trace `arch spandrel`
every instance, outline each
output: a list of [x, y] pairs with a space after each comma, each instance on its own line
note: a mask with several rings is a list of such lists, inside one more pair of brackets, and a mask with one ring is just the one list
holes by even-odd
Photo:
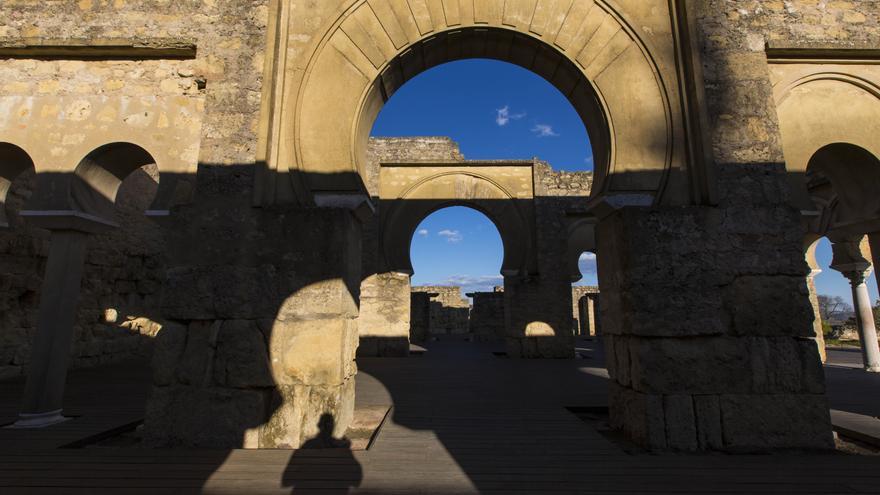
[[880, 157], [880, 143], [876, 136], [880, 135], [880, 67], [872, 65], [794, 64], [776, 64], [770, 66], [786, 164], [794, 204], [803, 210], [815, 210], [816, 206], [808, 193], [806, 171], [811, 158], [823, 147], [837, 143], [849, 143], [867, 150]]
[[6, 116], [9, 120], [1, 127], [0, 140], [17, 143], [30, 154], [37, 177], [37, 184], [27, 206], [27, 210], [76, 210], [70, 199], [71, 183], [80, 164], [95, 151], [113, 143], [128, 143], [139, 149], [148, 150], [163, 179], [151, 210], [167, 210], [175, 204], [189, 199], [199, 158], [204, 101], [203, 97], [130, 97], [114, 98], [102, 96], [50, 96], [40, 97], [10, 96], [0, 98], [0, 106], [17, 110]]
[[[443, 0], [371, 0], [352, 3], [322, 34], [308, 60], [303, 79], [292, 99], [296, 102], [292, 126], [287, 128], [294, 134], [293, 167], [305, 178], [313, 191], [358, 191], [364, 165], [362, 148], [379, 109], [398, 87], [419, 73], [443, 62], [482, 56], [518, 64], [546, 78], [569, 98], [587, 126], [595, 152], [597, 191], [659, 192], [672, 163], [673, 123], [667, 90], [653, 53], [625, 20], [619, 8], [600, 0], [509, 2], [500, 1], [462, 2]], [[627, 7], [643, 11], [647, 6]], [[663, 50], [664, 56], [671, 56], [672, 50]]]
[[[382, 168], [380, 175], [380, 251], [382, 255], [382, 271], [413, 273], [410, 255], [411, 240], [419, 224], [433, 212], [449, 206], [467, 206], [483, 213], [497, 226], [504, 246], [504, 259], [501, 273], [510, 276], [535, 272], [536, 263], [534, 245], [534, 211], [531, 176], [531, 166], [511, 167], [482, 167], [392, 166]], [[523, 177], [528, 177], [527, 184], [522, 183]]]

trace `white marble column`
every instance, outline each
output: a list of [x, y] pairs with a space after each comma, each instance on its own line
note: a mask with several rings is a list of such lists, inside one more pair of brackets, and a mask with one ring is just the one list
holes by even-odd
[[33, 342], [22, 408], [18, 421], [12, 426], [18, 428], [32, 428], [46, 426], [67, 420], [62, 414], [62, 405], [71, 345], [86, 253], [88, 233], [72, 230], [54, 230], [51, 235], [51, 242], [41, 294], [36, 334]]
[[864, 363], [865, 370], [871, 372], [880, 372], [880, 347], [878, 343], [871, 301], [869, 295], [866, 280], [872, 269], [868, 268], [864, 270], [854, 270], [843, 273], [850, 281], [852, 287], [855, 310]]
[[880, 346], [878, 346], [877, 335], [873, 317], [872, 304], [865, 281], [871, 272], [872, 268], [871, 262], [865, 257], [861, 244], [864, 236], [849, 239], [833, 240], [832, 247], [834, 255], [831, 268], [843, 274], [850, 282], [852, 289], [853, 299], [865, 370], [871, 372], [880, 372]]

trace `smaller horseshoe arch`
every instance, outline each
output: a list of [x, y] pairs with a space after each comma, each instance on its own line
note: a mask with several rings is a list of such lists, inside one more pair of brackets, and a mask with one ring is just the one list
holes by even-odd
[[[531, 166], [509, 167], [488, 166], [484, 167], [469, 166], [467, 171], [460, 166], [408, 166], [384, 165], [380, 174], [380, 250], [384, 271], [413, 274], [410, 256], [411, 240], [419, 224], [435, 211], [452, 206], [465, 206], [485, 214], [495, 225], [502, 239], [504, 254], [501, 273], [506, 276], [526, 275], [535, 271], [536, 262], [534, 252], [534, 208], [531, 197], [507, 187], [501, 182], [509, 177], [492, 177], [502, 169], [517, 169], [513, 175], [527, 176], [531, 182]], [[405, 176], [409, 181], [401, 180]]]

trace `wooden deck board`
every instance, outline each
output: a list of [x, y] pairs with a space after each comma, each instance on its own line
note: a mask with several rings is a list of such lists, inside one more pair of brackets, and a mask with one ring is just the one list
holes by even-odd
[[[68, 412], [83, 415], [77, 419], [42, 430], [0, 430], [0, 490], [1, 494], [186, 493], [313, 493], [450, 494], [454, 493], [539, 494], [789, 493], [806, 494], [880, 493], [880, 457], [803, 453], [763, 455], [629, 455], [589, 424], [565, 409], [569, 406], [604, 407], [607, 384], [596, 370], [601, 368], [601, 349], [593, 351], [594, 359], [570, 361], [522, 361], [492, 357], [490, 347], [466, 343], [431, 344], [424, 356], [412, 359], [368, 359], [359, 361], [358, 403], [395, 406], [370, 451], [330, 451], [159, 449], [96, 447], [63, 450], [60, 446], [140, 418], [149, 389], [149, 371], [144, 365], [72, 373], [67, 393]], [[880, 384], [850, 368], [829, 371], [829, 387], [842, 387], [855, 382], [861, 389], [852, 394], [830, 393], [833, 406], [853, 409], [856, 413], [880, 415], [880, 402], [871, 388]], [[21, 390], [21, 382], [0, 382], [0, 417], [13, 421]]]

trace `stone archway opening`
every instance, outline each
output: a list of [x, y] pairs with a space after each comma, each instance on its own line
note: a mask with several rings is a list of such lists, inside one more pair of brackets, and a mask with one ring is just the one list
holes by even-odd
[[438, 208], [423, 219], [413, 233], [410, 246], [413, 265], [410, 334], [413, 343], [444, 339], [490, 342], [501, 342], [505, 337], [503, 294], [504, 278], [501, 274], [504, 246], [498, 227], [489, 216], [466, 203], [457, 203]]
[[578, 255], [577, 264], [578, 278], [573, 277], [572, 290], [572, 306], [573, 321], [572, 332], [576, 337], [585, 338], [592, 338], [601, 335], [599, 324], [599, 296], [598, 267], [596, 250], [585, 250]]
[[[808, 159], [804, 174], [804, 187], [795, 191], [808, 198], [815, 210], [804, 216], [809, 231], [805, 242], [807, 262], [811, 269], [808, 281], [816, 317], [815, 330], [821, 353], [825, 357], [824, 340], [825, 334], [830, 334], [835, 345], [842, 341], [858, 341], [862, 351], [862, 364], [867, 371], [880, 372], [880, 346], [878, 342], [874, 309], [876, 294], [873, 299], [869, 286], [873, 285], [874, 256], [880, 249], [880, 204], [877, 199], [880, 194], [880, 159], [870, 151], [853, 143], [839, 142], [821, 146]], [[835, 295], [820, 294], [816, 278], [822, 271], [817, 258], [818, 251], [826, 258], [831, 257], [829, 268], [843, 275], [850, 287], [838, 287]], [[831, 306], [844, 306], [847, 310], [835, 315], [828, 314], [829, 297], [833, 298]], [[822, 281], [830, 287], [832, 283], [826, 277]], [[844, 297], [845, 292], [851, 292], [851, 297]]]

